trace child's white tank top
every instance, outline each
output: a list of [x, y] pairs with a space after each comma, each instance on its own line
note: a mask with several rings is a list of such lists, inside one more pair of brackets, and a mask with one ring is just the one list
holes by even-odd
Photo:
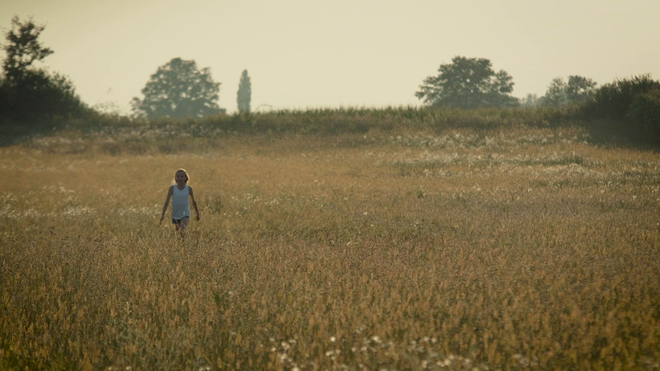
[[172, 207], [172, 218], [178, 220], [190, 216], [189, 197], [189, 186], [185, 185], [183, 190], [179, 190], [177, 186], [173, 184]]

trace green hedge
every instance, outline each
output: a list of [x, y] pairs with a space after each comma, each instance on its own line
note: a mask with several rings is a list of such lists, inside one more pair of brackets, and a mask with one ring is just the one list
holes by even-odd
[[585, 105], [586, 112], [594, 117], [619, 120], [624, 120], [628, 114], [635, 99], [639, 96], [660, 88], [660, 82], [654, 80], [648, 75], [642, 75], [626, 79], [621, 79], [604, 85], [597, 90], [593, 100]]
[[641, 135], [642, 139], [655, 146], [660, 146], [660, 88], [638, 96], [634, 99], [626, 116], [627, 121], [633, 126], [635, 131]]
[[643, 75], [630, 78], [622, 79], [604, 85], [596, 91], [594, 99], [581, 106], [581, 117], [587, 123], [591, 123], [592, 129], [599, 129], [592, 126], [601, 126], [602, 131], [625, 137], [632, 142], [647, 145], [660, 146], [660, 82], [654, 80], [648, 75]]

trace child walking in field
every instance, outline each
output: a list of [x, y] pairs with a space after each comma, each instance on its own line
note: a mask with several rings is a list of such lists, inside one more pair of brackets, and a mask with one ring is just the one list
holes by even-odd
[[175, 226], [176, 230], [182, 238], [185, 238], [185, 232], [190, 220], [190, 204], [191, 202], [196, 214], [196, 220], [199, 221], [200, 217], [197, 205], [194, 196], [192, 187], [187, 184], [189, 177], [185, 169], [178, 169], [175, 174], [174, 180], [177, 183], [169, 188], [159, 224], [163, 221], [167, 209], [169, 204], [170, 198], [172, 198], [172, 209], [171, 214], [172, 222]]

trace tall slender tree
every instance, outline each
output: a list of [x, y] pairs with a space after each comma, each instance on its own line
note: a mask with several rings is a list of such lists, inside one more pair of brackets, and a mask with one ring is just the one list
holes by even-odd
[[239, 113], [250, 113], [251, 91], [251, 83], [250, 78], [248, 75], [248, 71], [244, 70], [242, 73], [237, 94], [237, 98], [238, 108]]

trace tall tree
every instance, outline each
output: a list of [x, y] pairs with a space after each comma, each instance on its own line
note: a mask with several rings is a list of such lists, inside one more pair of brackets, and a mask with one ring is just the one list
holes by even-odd
[[539, 99], [536, 94], [527, 94], [526, 98], [521, 98], [520, 101], [520, 106], [524, 108], [537, 108], [539, 105]]
[[563, 106], [569, 103], [568, 97], [566, 93], [567, 91], [567, 85], [565, 81], [561, 77], [553, 78], [547, 89], [546, 94], [542, 98], [543, 105], [550, 106]]
[[30, 17], [28, 21], [21, 22], [17, 16], [12, 17], [12, 29], [7, 33], [5, 38], [8, 42], [2, 46], [6, 53], [6, 57], [3, 63], [3, 69], [7, 80], [19, 79], [26, 73], [35, 61], [41, 61], [46, 57], [54, 53], [51, 49], [43, 47], [38, 39], [45, 26], [35, 24]]
[[452, 64], [443, 64], [438, 68], [439, 75], [426, 78], [415, 95], [427, 104], [434, 106], [447, 106], [467, 109], [471, 108], [517, 106], [517, 99], [509, 95], [513, 90], [513, 78], [505, 71], [494, 72], [490, 60], [481, 58], [469, 58], [457, 56], [452, 59]]
[[577, 104], [583, 102], [591, 97], [595, 95], [597, 83], [591, 79], [575, 75], [568, 76], [568, 82], [565, 82], [563, 78], [559, 77], [553, 79], [548, 87], [546, 93], [542, 99], [543, 104], [549, 106], [563, 106], [571, 104]]
[[237, 98], [238, 108], [239, 113], [250, 113], [251, 91], [251, 85], [250, 78], [248, 75], [248, 71], [244, 70], [242, 73], [237, 94]]
[[569, 101], [573, 103], [579, 103], [584, 101], [590, 98], [595, 94], [596, 88], [597, 83], [591, 79], [576, 75], [572, 75], [568, 77], [568, 82], [566, 87], [566, 91]]
[[37, 117], [54, 118], [82, 114], [86, 111], [86, 107], [75, 93], [74, 84], [65, 76], [40, 69], [33, 65], [34, 62], [41, 61], [54, 52], [50, 48], [43, 47], [38, 38], [46, 26], [35, 24], [31, 18], [26, 21], [21, 21], [16, 15], [12, 20], [12, 29], [4, 35], [7, 42], [1, 46], [7, 55], [2, 64], [4, 77], [0, 81], [0, 109], [5, 115], [21, 120], [25, 120]]
[[212, 78], [209, 68], [198, 69], [195, 61], [178, 58], [173, 58], [171, 61], [159, 67], [142, 89], [143, 99], [133, 98], [131, 105], [135, 114], [149, 118], [167, 117], [174, 118], [183, 118], [190, 117], [197, 118], [209, 115], [224, 113], [224, 110], [220, 109], [217, 103], [219, 96], [220, 83], [216, 83]]

